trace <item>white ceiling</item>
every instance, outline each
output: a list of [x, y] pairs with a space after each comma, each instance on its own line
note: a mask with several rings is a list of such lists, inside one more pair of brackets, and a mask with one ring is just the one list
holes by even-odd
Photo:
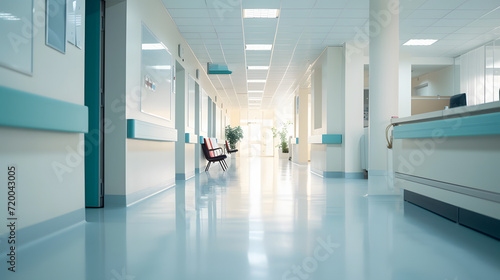
[[[249, 105], [248, 97], [263, 96], [262, 104], [252, 101], [253, 107], [265, 109], [278, 107], [296, 86], [304, 75], [308, 67], [321, 53], [328, 46], [339, 46], [346, 42], [354, 39], [356, 34], [367, 25], [369, 0], [172, 0], [162, 0], [186, 40], [201, 63], [227, 64], [232, 73], [231, 75], [210, 75], [211, 80], [220, 95], [228, 101], [227, 107], [245, 108]], [[494, 39], [500, 37], [500, 0], [400, 0], [400, 45], [410, 39], [439, 39], [434, 45], [425, 47], [401, 46], [400, 50], [419, 57], [455, 57]], [[279, 19], [242, 19], [242, 9], [261, 8], [280, 9]], [[273, 44], [273, 51], [245, 51], [245, 44]], [[247, 66], [261, 66], [270, 65], [269, 70], [247, 70]], [[267, 83], [246, 83], [253, 79], [265, 79]], [[264, 90], [263, 94], [247, 92]]]

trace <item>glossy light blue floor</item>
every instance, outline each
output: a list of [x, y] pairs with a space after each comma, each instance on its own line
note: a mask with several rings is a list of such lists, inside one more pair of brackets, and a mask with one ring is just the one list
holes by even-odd
[[500, 279], [500, 242], [454, 223], [413, 205], [404, 203], [400, 196], [365, 196], [368, 185], [367, 180], [324, 179], [309, 173], [307, 167], [272, 158], [237, 158], [232, 162], [229, 170], [223, 174], [218, 166], [185, 182], [178, 181], [177, 186], [126, 209], [88, 209], [86, 222], [21, 249], [18, 254], [18, 272], [4, 276], [0, 279], [84, 279], [129, 280], [184, 279], [225, 280], [264, 279], [274, 280], [335, 279], [447, 279], [452, 280], [475, 279]]

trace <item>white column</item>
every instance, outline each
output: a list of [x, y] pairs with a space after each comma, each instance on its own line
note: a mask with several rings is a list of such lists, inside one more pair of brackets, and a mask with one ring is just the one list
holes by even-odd
[[369, 136], [370, 140], [369, 149], [369, 194], [385, 194], [396, 193], [393, 182], [391, 178], [392, 172], [390, 168], [392, 164], [392, 153], [388, 150], [385, 135], [385, 129], [390, 123], [391, 116], [398, 116], [399, 42], [399, 0], [370, 0], [370, 7], [369, 25], [370, 33], [370, 65], [369, 69], [370, 79], [370, 97]]
[[353, 43], [346, 43], [344, 47], [346, 55], [345, 68], [345, 85], [344, 102], [346, 110], [344, 120], [345, 124], [343, 145], [344, 147], [344, 170], [346, 178], [364, 178], [364, 174], [361, 165], [360, 141], [364, 133], [363, 108], [364, 85], [363, 81], [364, 77], [364, 56], [363, 52], [357, 51], [357, 46]]
[[411, 58], [409, 54], [400, 53], [399, 72], [399, 105], [398, 116], [399, 118], [411, 116], [411, 96], [412, 86], [411, 84], [412, 80], [411, 71], [412, 67], [411, 62]]
[[299, 151], [298, 163], [303, 163], [307, 164], [309, 156], [308, 152], [308, 148], [309, 144], [308, 145], [309, 117], [308, 118], [309, 113], [308, 110], [309, 106], [308, 102], [309, 96], [311, 89], [309, 88], [300, 88], [299, 91], [299, 130], [298, 136], [299, 138], [299, 143], [298, 147]]
[[176, 68], [176, 77], [175, 81], [176, 85], [176, 96], [175, 103], [176, 101], [175, 119], [176, 127], [178, 134], [178, 140], [175, 144], [175, 158], [176, 178], [181, 180], [185, 179], [186, 173], [186, 146], [185, 142], [186, 124], [186, 93], [187, 95], [186, 86], [187, 82], [186, 77], [186, 73], [184, 69], [177, 63]]

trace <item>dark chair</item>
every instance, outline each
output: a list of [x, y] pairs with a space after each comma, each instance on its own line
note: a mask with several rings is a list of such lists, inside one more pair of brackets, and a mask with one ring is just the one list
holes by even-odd
[[225, 141], [226, 149], [227, 153], [231, 154], [232, 153], [238, 152], [238, 149], [230, 149], [228, 142], [229, 141]]
[[225, 163], [225, 159], [228, 157], [223, 153], [223, 149], [219, 147], [214, 149], [212, 148], [210, 139], [205, 138], [203, 144], [201, 144], [204, 155], [208, 163], [204, 171], [208, 171], [213, 161], [214, 162], [219, 162], [224, 172], [225, 171], [226, 171], [228, 167], [226, 161]]

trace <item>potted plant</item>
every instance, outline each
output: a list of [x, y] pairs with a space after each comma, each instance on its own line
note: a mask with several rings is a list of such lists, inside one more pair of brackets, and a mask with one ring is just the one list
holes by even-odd
[[271, 128], [273, 135], [274, 138], [279, 137], [280, 142], [279, 143], [276, 147], [278, 147], [280, 151], [280, 158], [289, 158], [289, 149], [287, 140], [288, 132], [288, 126], [292, 124], [292, 122], [288, 121], [284, 123], [281, 123], [281, 129], [279, 130], [273, 126], [272, 130]]
[[229, 125], [225, 127], [225, 135], [226, 139], [228, 142], [231, 149], [235, 149], [236, 147], [237, 142], [239, 142], [243, 137], [243, 131], [241, 127], [239, 126], [233, 127], [232, 129]]

